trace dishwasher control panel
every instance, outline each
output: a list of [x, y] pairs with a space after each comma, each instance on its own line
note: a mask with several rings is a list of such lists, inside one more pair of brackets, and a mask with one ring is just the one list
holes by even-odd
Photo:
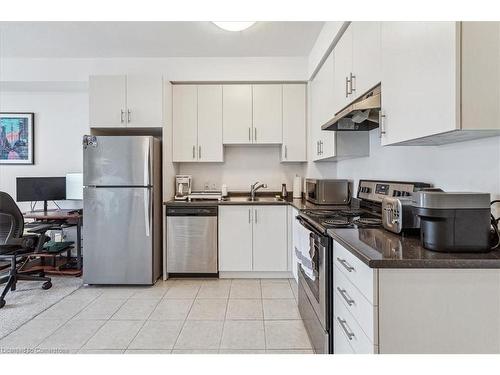
[[202, 207], [181, 206], [179, 207], [167, 207], [166, 212], [166, 216], [218, 216], [218, 206]]

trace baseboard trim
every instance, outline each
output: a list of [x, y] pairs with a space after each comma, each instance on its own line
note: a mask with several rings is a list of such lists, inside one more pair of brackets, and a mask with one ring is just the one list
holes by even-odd
[[289, 271], [275, 272], [261, 272], [247, 271], [249, 272], [243, 271], [227, 271], [225, 272], [219, 272], [219, 278], [223, 279], [226, 278], [246, 278], [250, 279], [255, 278], [260, 278], [264, 279], [269, 278], [293, 278], [293, 274]]

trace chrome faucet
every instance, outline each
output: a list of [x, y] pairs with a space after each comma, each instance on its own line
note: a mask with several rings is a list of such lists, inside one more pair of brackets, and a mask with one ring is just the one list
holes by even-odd
[[250, 190], [251, 198], [252, 201], [255, 200], [255, 193], [258, 189], [263, 188], [267, 188], [267, 184], [260, 183], [258, 180], [257, 182], [256, 182], [250, 186]]

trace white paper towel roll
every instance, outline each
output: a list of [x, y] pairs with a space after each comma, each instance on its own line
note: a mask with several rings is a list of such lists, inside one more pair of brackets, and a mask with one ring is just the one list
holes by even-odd
[[300, 176], [296, 175], [294, 178], [293, 185], [293, 198], [302, 198], [302, 180]]

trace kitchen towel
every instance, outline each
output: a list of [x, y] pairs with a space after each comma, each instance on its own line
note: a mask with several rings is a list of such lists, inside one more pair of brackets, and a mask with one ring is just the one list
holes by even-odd
[[307, 277], [313, 281], [316, 279], [314, 272], [314, 268], [315, 254], [311, 254], [310, 239], [310, 231], [305, 228], [301, 226], [299, 230], [298, 237], [299, 235], [298, 247], [299, 248], [295, 247], [295, 253], [297, 260]]

